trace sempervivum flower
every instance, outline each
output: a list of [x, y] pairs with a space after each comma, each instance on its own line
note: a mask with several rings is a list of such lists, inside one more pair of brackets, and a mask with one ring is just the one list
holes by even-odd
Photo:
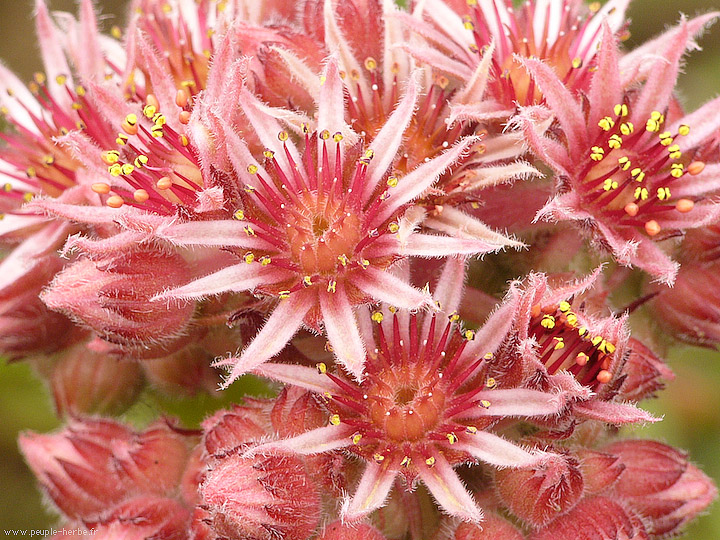
[[543, 98], [543, 92], [528, 75], [520, 61], [521, 56], [539, 58], [551, 66], [566, 86], [573, 91], [588, 88], [588, 77], [592, 70], [601, 32], [601, 24], [605, 19], [616, 33], [625, 25], [625, 10], [630, 0], [613, 0], [600, 7], [599, 3], [587, 5], [580, 0], [566, 0], [553, 2], [546, 0], [524, 2], [516, 8], [510, 0], [469, 1], [444, 2], [440, 0], [429, 0], [422, 3], [422, 9], [414, 15], [416, 19], [406, 18], [407, 24], [431, 43], [435, 48], [424, 47], [408, 49], [412, 54], [446, 72], [468, 81], [482, 63], [486, 78], [491, 70], [493, 75], [488, 85], [488, 99], [496, 102], [499, 110], [512, 111], [515, 107], [540, 103]]
[[577, 419], [592, 419], [614, 424], [654, 421], [652, 416], [631, 404], [614, 400], [625, 379], [624, 368], [628, 335], [625, 317], [601, 316], [588, 312], [581, 296], [592, 287], [599, 274], [598, 270], [585, 279], [551, 288], [545, 275], [531, 274], [524, 285], [517, 283], [512, 286], [510, 295], [518, 297], [515, 302], [517, 311], [513, 314], [512, 327], [505, 341], [488, 364], [489, 374], [505, 387], [522, 387], [546, 390], [554, 388], [563, 389], [574, 396], [574, 402], [561, 419], [553, 419], [552, 425], [556, 436], [570, 436]]
[[[479, 205], [482, 188], [539, 174], [531, 165], [516, 159], [523, 150], [516, 135], [489, 134], [478, 122], [493, 113], [473, 106], [482, 100], [487, 78], [481, 77], [460, 84], [428, 71], [417, 86], [411, 79], [416, 78], [413, 60], [399, 48], [408, 38], [398, 18], [400, 12], [392, 2], [375, 0], [364, 2], [351, 0], [342, 2], [310, 2], [308, 9], [323, 19], [324, 27], [317, 39], [319, 47], [337, 56], [348, 98], [345, 116], [348, 125], [365, 140], [374, 140], [396, 107], [410, 111], [404, 118], [404, 131], [397, 130], [394, 136], [402, 140], [392, 165], [396, 175], [405, 174], [455, 144], [464, 136], [476, 133], [483, 138], [449, 170], [443, 173], [433, 187], [412, 203], [421, 214], [427, 212], [422, 226], [460, 237], [474, 237], [504, 245], [520, 246], [497, 233], [463, 211]], [[267, 85], [273, 85], [276, 79], [297, 81], [294, 86], [312, 94], [319, 92], [321, 62], [307, 52], [303, 41], [287, 39], [286, 32], [278, 31], [278, 38], [269, 45], [270, 52], [258, 68], [252, 68]], [[313, 114], [316, 110], [304, 107], [305, 99], [288, 98], [284, 87], [281, 96], [285, 101], [298, 101], [305, 114]], [[400, 90], [408, 84], [414, 89], [403, 97]], [[361, 26], [357, 24], [358, 13], [368, 13]], [[271, 92], [267, 99], [276, 104], [277, 97]], [[314, 20], [303, 25], [317, 26]]]
[[[516, 120], [523, 129], [531, 149], [558, 174], [557, 195], [538, 213], [538, 218], [575, 221], [580, 227], [590, 232], [594, 240], [610, 251], [620, 264], [637, 266], [652, 274], [656, 280], [672, 284], [679, 266], [655, 243], [691, 228], [702, 226], [717, 220], [720, 211], [717, 205], [705, 200], [705, 194], [718, 188], [717, 168], [704, 171], [704, 163], [692, 160], [694, 153], [717, 128], [717, 110], [720, 100], [712, 101], [691, 115], [675, 119], [670, 107], [680, 60], [696, 21], [682, 23], [658, 45], [663, 58], [652, 61], [652, 67], [645, 83], [637, 90], [623, 91], [614, 38], [606, 27], [598, 57], [598, 68], [593, 74], [587, 100], [574, 97], [548, 65], [536, 59], [525, 59], [524, 63], [536, 84], [543, 91], [549, 111], [535, 106], [522, 110]], [[555, 115], [559, 130], [552, 128], [543, 135], [537, 132], [536, 121], [547, 119], [549, 115]]]
[[[402, 476], [410, 490], [419, 477], [446, 513], [466, 520], [479, 521], [481, 512], [453, 469], [458, 464], [478, 460], [500, 467], [526, 467], [554, 457], [543, 452], [529, 451], [493, 433], [491, 427], [499, 421], [511, 422], [511, 417], [544, 417], [557, 414], [567, 403], [562, 394], [522, 389], [494, 389], [495, 381], [487, 379], [482, 347], [492, 350], [501, 339], [497, 334], [506, 322], [506, 314], [502, 309], [476, 334], [469, 330], [459, 331], [455, 323], [457, 316], [451, 312], [447, 324], [436, 314], [415, 315], [399, 312], [386, 318], [382, 311], [365, 312], [365, 341], [367, 345], [366, 376], [359, 384], [340, 369], [332, 370], [321, 362], [314, 368], [269, 363], [257, 369], [257, 373], [316, 392], [325, 400], [330, 425], [305, 432], [284, 440], [268, 442], [250, 449], [246, 456], [278, 452], [299, 455], [318, 454], [342, 448], [366, 461], [366, 467], [352, 498], [343, 504], [344, 519], [356, 520], [383, 506], [397, 477]], [[451, 311], [457, 306], [462, 286], [463, 262], [451, 259], [437, 284], [438, 300]]]
[[[190, 127], [198, 149], [227, 155], [232, 169], [214, 177], [223, 196], [216, 214], [200, 220], [174, 224], [174, 220], [160, 221], [153, 234], [177, 245], [221, 246], [235, 255], [234, 261], [215, 272], [158, 295], [157, 300], [200, 298], [228, 291], [252, 291], [281, 300], [263, 328], [239, 357], [222, 362], [233, 367], [229, 382], [278, 353], [304, 323], [316, 330], [323, 324], [338, 360], [357, 377], [361, 377], [365, 354], [352, 306], [371, 301], [384, 301], [401, 308], [416, 309], [429, 306], [432, 298], [386, 271], [397, 260], [411, 255], [437, 257], [460, 253], [482, 253], [499, 247], [480, 240], [443, 237], [415, 232], [411, 223], [403, 218], [404, 209], [477, 141], [466, 137], [445, 152], [399, 177], [387, 173], [398, 149], [411, 107], [399, 106], [366, 149], [352, 143], [356, 135], [345, 125], [343, 86], [335, 59], [329, 58], [318, 100], [318, 133], [305, 127], [301, 143], [297, 145], [268, 109], [244, 87], [237, 92], [241, 112], [267, 149], [257, 157], [224, 118], [217, 116], [222, 97], [202, 103], [202, 114], [195, 115]], [[406, 93], [412, 97], [416, 90], [412, 81]], [[240, 80], [235, 74], [228, 75], [232, 83]]]

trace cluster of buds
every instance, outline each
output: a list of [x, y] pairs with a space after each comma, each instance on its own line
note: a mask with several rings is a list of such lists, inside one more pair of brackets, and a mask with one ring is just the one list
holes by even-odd
[[[80, 0], [80, 16], [50, 14], [44, 0], [36, 0], [37, 33], [46, 70], [26, 86], [0, 65], [0, 106], [7, 129], [0, 137], [0, 239], [10, 247], [0, 266], [0, 352], [14, 360], [27, 359], [46, 380], [67, 426], [53, 435], [22, 434], [19, 447], [63, 524], [105, 538], [300, 540], [438, 540], [659, 539], [677, 533], [716, 499], [716, 485], [679, 451], [659, 442], [622, 438], [623, 427], [659, 421], [639, 405], [675, 377], [658, 354], [667, 343], [658, 326], [680, 340], [715, 347], [720, 341], [717, 290], [720, 214], [720, 97], [687, 114], [676, 96], [675, 83], [685, 52], [719, 13], [684, 19], [648, 44], [625, 51], [627, 0], [585, 4], [581, 1], [427, 0], [402, 9], [391, 0], [305, 0], [301, 9], [280, 0], [134, 0], [127, 29], [102, 33], [92, 0]], [[146, 391], [178, 396], [246, 387], [247, 374], [266, 381], [269, 397], [215, 409], [198, 426], [164, 418], [142, 429], [89, 414], [119, 415]], [[659, 325], [635, 315], [647, 303]], [[627, 308], [614, 302], [633, 295]]]

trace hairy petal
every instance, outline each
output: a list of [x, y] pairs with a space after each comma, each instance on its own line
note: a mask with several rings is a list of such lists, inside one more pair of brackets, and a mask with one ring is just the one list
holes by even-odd
[[319, 291], [319, 302], [327, 335], [337, 360], [358, 380], [362, 379], [365, 356], [365, 349], [352, 308], [342, 283], [337, 283], [335, 292], [331, 293], [323, 290]]
[[392, 464], [387, 460], [380, 464], [368, 462], [361, 478], [354, 496], [343, 504], [342, 513], [343, 518], [348, 521], [355, 521], [364, 517], [373, 511], [383, 506], [398, 472], [392, 469]]
[[416, 465], [420, 477], [430, 491], [440, 507], [451, 516], [459, 518], [465, 521], [477, 522], [482, 520], [482, 512], [477, 506], [473, 498], [467, 490], [449, 463], [441, 453], [437, 452], [433, 455], [434, 461], [433, 467], [429, 466], [424, 460], [419, 459]]

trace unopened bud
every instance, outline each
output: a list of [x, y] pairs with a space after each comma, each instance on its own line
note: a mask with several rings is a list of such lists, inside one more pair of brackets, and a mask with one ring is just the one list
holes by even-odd
[[376, 528], [364, 523], [358, 524], [343, 523], [340, 521], [335, 521], [327, 526], [318, 540], [387, 540]]
[[460, 523], [451, 539], [453, 540], [524, 540], [524, 537], [518, 529], [511, 523], [502, 517], [492, 512], [486, 512], [481, 523], [482, 524], [464, 523]]

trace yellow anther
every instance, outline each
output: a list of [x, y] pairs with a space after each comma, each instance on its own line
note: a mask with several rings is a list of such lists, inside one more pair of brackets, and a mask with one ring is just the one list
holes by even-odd
[[613, 190], [618, 188], [618, 182], [613, 180], [612, 178], [609, 178], [604, 181], [603, 186], [603, 190], [608, 191]]
[[655, 132], [659, 131], [660, 127], [660, 125], [656, 120], [652, 119], [648, 119], [646, 122], [646, 131], [651, 132]]
[[155, 126], [160, 127], [166, 125], [166, 118], [163, 114], [159, 113], [157, 113], [152, 117], [153, 123], [154, 121]]
[[672, 196], [668, 187], [661, 187], [657, 189], [657, 196], [659, 200], [663, 201], [667, 200]]
[[614, 120], [611, 117], [607, 116], [603, 118], [598, 122], [598, 126], [605, 131], [608, 131], [613, 128], [615, 124]]
[[320, 362], [316, 364], [316, 368], [319, 374], [326, 374], [327, 372], [327, 367], [325, 363], [321, 362]]
[[233, 214], [233, 218], [240, 221], [243, 220], [244, 220], [245, 216], [244, 211], [241, 209], [237, 209]]
[[367, 148], [364, 153], [364, 157], [367, 159], [373, 159], [374, 155], [374, 150], [370, 148]]
[[328, 283], [327, 288], [327, 292], [334, 293], [336, 292], [336, 281], [334, 280], [330, 280]]
[[127, 163], [122, 165], [122, 174], [125, 175], [129, 175], [134, 171], [135, 167], [131, 164]]
[[3, 186], [3, 191], [8, 193], [12, 191], [13, 189], [13, 188], [12, 184], [8, 183], [5, 183]]
[[362, 434], [358, 433], [355, 433], [352, 437], [351, 439], [353, 443], [353, 444], [358, 445], [362, 438]]
[[643, 172], [641, 168], [637, 167], [633, 169], [632, 169], [630, 174], [637, 182], [641, 182], [643, 181], [645, 177], [645, 173]]
[[35, 82], [40, 85], [42, 85], [46, 82], [46, 78], [45, 74], [40, 72], [36, 72], [34, 75]]
[[337, 257], [339, 262], [343, 265], [341, 266], [347, 266], [347, 265], [349, 261], [348, 257], [344, 254], [342, 254]]
[[251, 252], [249, 252], [245, 254], [243, 258], [244, 260], [247, 264], [251, 264], [255, 259], [255, 255]]
[[253, 164], [251, 164], [247, 166], [247, 172], [252, 175], [255, 175], [258, 171], [258, 166]]
[[457, 322], [460, 318], [459, 314], [455, 311], [454, 311], [448, 315], [448, 319], [452, 322]]
[[573, 59], [571, 64], [574, 69], [579, 69], [583, 64], [582, 59], [578, 57], [573, 58]]
[[155, 138], [162, 138], [164, 135], [164, 133], [161, 126], [156, 126], [151, 127], [151, 135]]
[[596, 13], [600, 10], [602, 5], [601, 2], [591, 2], [588, 6], [589, 11], [592, 13]]
[[307, 275], [303, 277], [303, 282], [304, 286], [308, 287], [312, 285], [312, 277], [309, 275]]
[[129, 114], [125, 117], [125, 121], [128, 125], [133, 126], [137, 124], [137, 120], [138, 120], [137, 116], [133, 113], [132, 113], [130, 114]]
[[279, 291], [278, 296], [281, 299], [288, 299], [291, 293], [289, 290], [282, 290], [284, 291]]
[[122, 31], [120, 27], [116, 25], [114, 25], [111, 29], [110, 33], [113, 38], [118, 39], [118, 40], [122, 38]]
[[371, 262], [367, 259], [363, 259], [358, 262], [358, 263], [362, 269], [365, 269], [369, 267], [370, 263]]
[[319, 78], [320, 84], [322, 87], [326, 81], [326, 76], [322, 75]]
[[330, 416], [329, 420], [330, 424], [334, 425], [335, 426], [339, 425], [341, 422], [340, 416], [338, 414], [334, 414]]
[[405, 467], [409, 467], [411, 463], [411, 458], [408, 456], [404, 456], [400, 463], [400, 466]]
[[263, 267], [267, 266], [268, 265], [272, 263], [271, 257], [267, 256], [263, 256], [258, 259], [258, 260]]
[[303, 122], [301, 125], [301, 127], [302, 133], [307, 134], [309, 134], [310, 130], [308, 124]]
[[630, 122], [623, 122], [620, 126], [620, 130], [622, 134], [627, 136], [628, 135], [632, 134], [634, 131], [634, 125]]
[[108, 171], [112, 176], [117, 177], [121, 175], [122, 173], [122, 166], [119, 164], [113, 164], [115, 165], [111, 165], [108, 169]]
[[101, 154], [101, 158], [103, 162], [107, 165], [111, 165], [117, 163], [119, 160], [120, 155], [118, 151], [114, 150], [107, 151], [103, 151]]
[[557, 337], [557, 336], [553, 338], [556, 342], [554, 348], [554, 350], [559, 350], [565, 347], [564, 340], [562, 337]]
[[375, 461], [378, 463], [382, 462], [385, 458], [382, 454], [376, 453], [373, 456], [374, 461]]
[[388, 230], [392, 233], [397, 233], [399, 229], [399, 225], [395, 222], [391, 222], [388, 226]]
[[648, 196], [648, 191], [646, 188], [638, 187], [635, 189], [634, 196], [635, 200], [647, 200]]
[[593, 146], [591, 149], [591, 154], [590, 156], [592, 160], [597, 161], [601, 161], [603, 158], [605, 153], [604, 149], [598, 146]]
[[438, 75], [435, 80], [435, 84], [439, 86], [440, 88], [444, 90], [448, 86], [450, 82], [448, 78], [442, 75]]
[[283, 142], [287, 141], [289, 136], [287, 131], [280, 131], [278, 134], [278, 141], [279, 139], [282, 143]]
[[342, 134], [343, 133], [337, 132], [334, 134], [333, 135], [333, 140], [337, 143], [341, 142], [344, 138]]
[[672, 164], [671, 165], [671, 170], [670, 172], [671, 176], [675, 177], [676, 178], [680, 178], [684, 173], [684, 165], [681, 163], [674, 163]]
[[458, 440], [457, 436], [453, 433], [452, 432], [446, 434], [446, 438], [447, 438], [450, 445], [455, 444]]
[[475, 337], [475, 332], [472, 330], [466, 330], [465, 332], [464, 330], [463, 336], [466, 340], [471, 341], [473, 341]]
[[328, 130], [324, 130], [320, 132], [319, 136], [322, 140], [326, 140], [329, 139], [330, 135], [330, 133]]
[[624, 156], [618, 159], [618, 163], [622, 170], [628, 170], [631, 166], [631, 162], [627, 156]]
[[491, 377], [487, 379], [485, 385], [486, 387], [491, 389], [496, 387], [497, 385], [497, 381], [493, 378]]
[[489, 409], [491, 405], [491, 402], [487, 400], [481, 400], [478, 402], [478, 406], [485, 409]]
[[558, 308], [561, 313], [565, 313], [569, 311], [571, 309], [571, 305], [569, 302], [565, 301], [561, 301], [559, 304]]
[[477, 6], [477, 0], [466, 0], [466, 2], [469, 7], [473, 7]]
[[597, 346], [601, 344], [604, 338], [601, 336], [596, 336], [591, 339], [591, 342], [593, 346]]
[[588, 330], [586, 327], [581, 327], [578, 329], [578, 333], [581, 337], [586, 335], [585, 334], [589, 331]]
[[264, 157], [268, 159], [273, 159], [274, 157], [274, 152], [270, 150], [265, 150], [263, 153]]
[[668, 149], [669, 154], [671, 159], [679, 159], [682, 155], [679, 145], [675, 144], [676, 145], [669, 146]]
[[25, 202], [29, 202], [33, 199], [34, 195], [34, 194], [30, 192], [26, 192], [23, 196], [23, 201]]
[[474, 30], [474, 24], [469, 20], [465, 20], [463, 23], [464, 28], [471, 31]]
[[544, 315], [541, 321], [541, 326], [542, 326], [547, 329], [553, 329], [555, 326], [555, 318], [551, 315]]
[[578, 353], [575, 359], [575, 363], [580, 366], [582, 366], [586, 365], [589, 359], [588, 355], [582, 352]]
[[137, 168], [141, 168], [148, 163], [148, 157], [145, 155], [140, 155], [135, 158], [134, 163], [135, 167]]
[[570, 312], [566, 314], [566, 320], [569, 325], [575, 327], [578, 321], [578, 319], [576, 313]]
[[30, 166], [25, 171], [28, 178], [32, 178], [36, 177], [37, 173], [35, 167]]
[[478, 430], [475, 426], [466, 426], [465, 432], [468, 434], [476, 434]]
[[435, 463], [435, 458], [431, 456], [425, 460], [426, 465], [429, 467], [433, 467]]
[[157, 108], [153, 105], [146, 105], [143, 109], [143, 113], [147, 118], [151, 119], [157, 112]]
[[664, 115], [657, 111], [653, 111], [651, 114], [650, 118], [661, 123], [664, 122]]
[[616, 349], [615, 345], [611, 343], [606, 341], [605, 343], [605, 347], [606, 351], [608, 354], [612, 354], [614, 353]]
[[678, 127], [678, 134], [684, 136], [688, 135], [690, 131], [690, 127], [687, 125], [683, 124]]
[[380, 323], [384, 320], [384, 316], [381, 311], [376, 311], [372, 313], [371, 318], [374, 322], [379, 323]]
[[55, 80], [58, 85], [62, 86], [66, 84], [67, 80], [67, 76], [62, 74], [57, 76], [56, 76]]
[[122, 146], [126, 145], [129, 139], [127, 135], [123, 133], [118, 133], [118, 135], [115, 141], [117, 144]]
[[612, 149], [619, 149], [622, 145], [622, 139], [619, 135], [615, 134], [609, 138], [608, 143], [608, 147]]
[[376, 69], [378, 65], [376, 60], [372, 57], [367, 57], [364, 62], [364, 66], [368, 71], [372, 71]]
[[244, 232], [245, 232], [247, 236], [256, 236], [254, 229], [249, 225], [248, 225], [244, 227]]
[[627, 116], [629, 112], [628, 108], [626, 104], [616, 104], [614, 107], [614, 112], [616, 116], [623, 117]]
[[396, 187], [398, 185], [398, 181], [397, 177], [393, 176], [390, 176], [387, 181], [387, 185], [392, 188], [392, 187]]

